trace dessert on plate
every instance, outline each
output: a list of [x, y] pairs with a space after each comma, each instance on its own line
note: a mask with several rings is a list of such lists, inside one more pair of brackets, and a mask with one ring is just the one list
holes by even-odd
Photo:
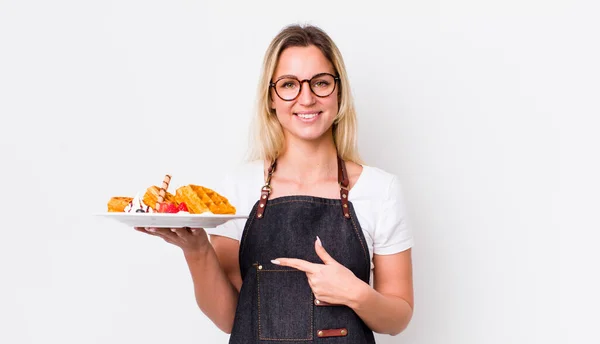
[[181, 204], [186, 204], [190, 212], [190, 213], [197, 214], [208, 212], [215, 214], [235, 214], [236, 210], [229, 202], [227, 198], [219, 194], [215, 191], [205, 187], [191, 184], [181, 187], [176, 190], [175, 201]]
[[236, 209], [229, 201], [226, 197], [211, 189], [203, 186], [191, 184], [180, 187], [176, 190], [174, 195], [167, 191], [171, 179], [171, 175], [166, 175], [160, 187], [154, 185], [149, 187], [142, 193], [136, 195], [135, 197], [119, 196], [112, 197], [107, 204], [108, 212], [164, 213], [214, 214], [227, 214], [236, 215]]
[[129, 197], [122, 197], [118, 196], [116, 197], [112, 197], [109, 201], [107, 205], [108, 207], [108, 212], [124, 212], [126, 207], [132, 202], [133, 198]]

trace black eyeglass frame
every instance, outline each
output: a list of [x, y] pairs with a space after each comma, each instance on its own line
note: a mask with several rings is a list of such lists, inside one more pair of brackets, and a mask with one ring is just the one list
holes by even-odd
[[[276, 94], [281, 100], [286, 101], [293, 101], [298, 98], [302, 91], [303, 84], [308, 81], [309, 88], [314, 95], [320, 98], [325, 98], [329, 96], [335, 92], [337, 85], [341, 78], [330, 73], [320, 73], [315, 75], [310, 79], [299, 80], [298, 78], [289, 76], [284, 76], [279, 78], [273, 82], [268, 85], [273, 88]], [[290, 99], [285, 99], [279, 95], [276, 88], [276, 84], [283, 79], [293, 79], [299, 82], [299, 89], [297, 94], [294, 98]], [[312, 90], [311, 81], [315, 78], [321, 77], [325, 75], [328, 75], [334, 78], [334, 86], [332, 90], [329, 94], [322, 96], [317, 95], [313, 89]]]

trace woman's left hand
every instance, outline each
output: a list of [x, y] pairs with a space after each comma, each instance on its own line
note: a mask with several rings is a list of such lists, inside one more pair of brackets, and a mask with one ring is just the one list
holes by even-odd
[[332, 304], [350, 306], [356, 299], [364, 282], [359, 279], [347, 268], [339, 263], [330, 256], [323, 247], [318, 236], [315, 242], [315, 249], [317, 254], [324, 264], [316, 264], [304, 260], [292, 258], [278, 258], [272, 261], [272, 263], [297, 269], [306, 273], [308, 282], [317, 301]]

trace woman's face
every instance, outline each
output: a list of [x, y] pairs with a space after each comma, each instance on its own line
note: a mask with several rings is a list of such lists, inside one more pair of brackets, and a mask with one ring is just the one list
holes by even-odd
[[[276, 112], [277, 117], [283, 128], [286, 139], [294, 138], [304, 140], [317, 140], [331, 133], [330, 129], [338, 112], [338, 91], [339, 85], [335, 84], [335, 88], [332, 93], [325, 97], [319, 97], [312, 92], [308, 82], [302, 82], [299, 95], [294, 100], [286, 101], [280, 98], [272, 87], [271, 90], [271, 106]], [[284, 50], [280, 56], [272, 81], [282, 79], [276, 86], [279, 91], [285, 98], [285, 93], [294, 94], [292, 90], [298, 86], [291, 82], [294, 77], [300, 80], [309, 80], [321, 73], [335, 74], [333, 66], [317, 47], [312, 46], [306, 47], [291, 47]], [[329, 82], [335, 82], [327, 76], [313, 79], [313, 88], [321, 95], [326, 94], [329, 87]]]

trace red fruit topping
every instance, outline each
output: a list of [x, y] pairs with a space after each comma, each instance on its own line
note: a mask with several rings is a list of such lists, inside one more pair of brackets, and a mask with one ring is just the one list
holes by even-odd
[[179, 212], [179, 210], [175, 204], [169, 202], [167, 208], [167, 213], [175, 213]]
[[161, 202], [159, 205], [158, 213], [175, 213], [179, 212], [179, 210], [175, 204], [171, 202]]
[[189, 212], [188, 208], [185, 202], [181, 202], [179, 205], [178, 210], [181, 211], [185, 212]]

